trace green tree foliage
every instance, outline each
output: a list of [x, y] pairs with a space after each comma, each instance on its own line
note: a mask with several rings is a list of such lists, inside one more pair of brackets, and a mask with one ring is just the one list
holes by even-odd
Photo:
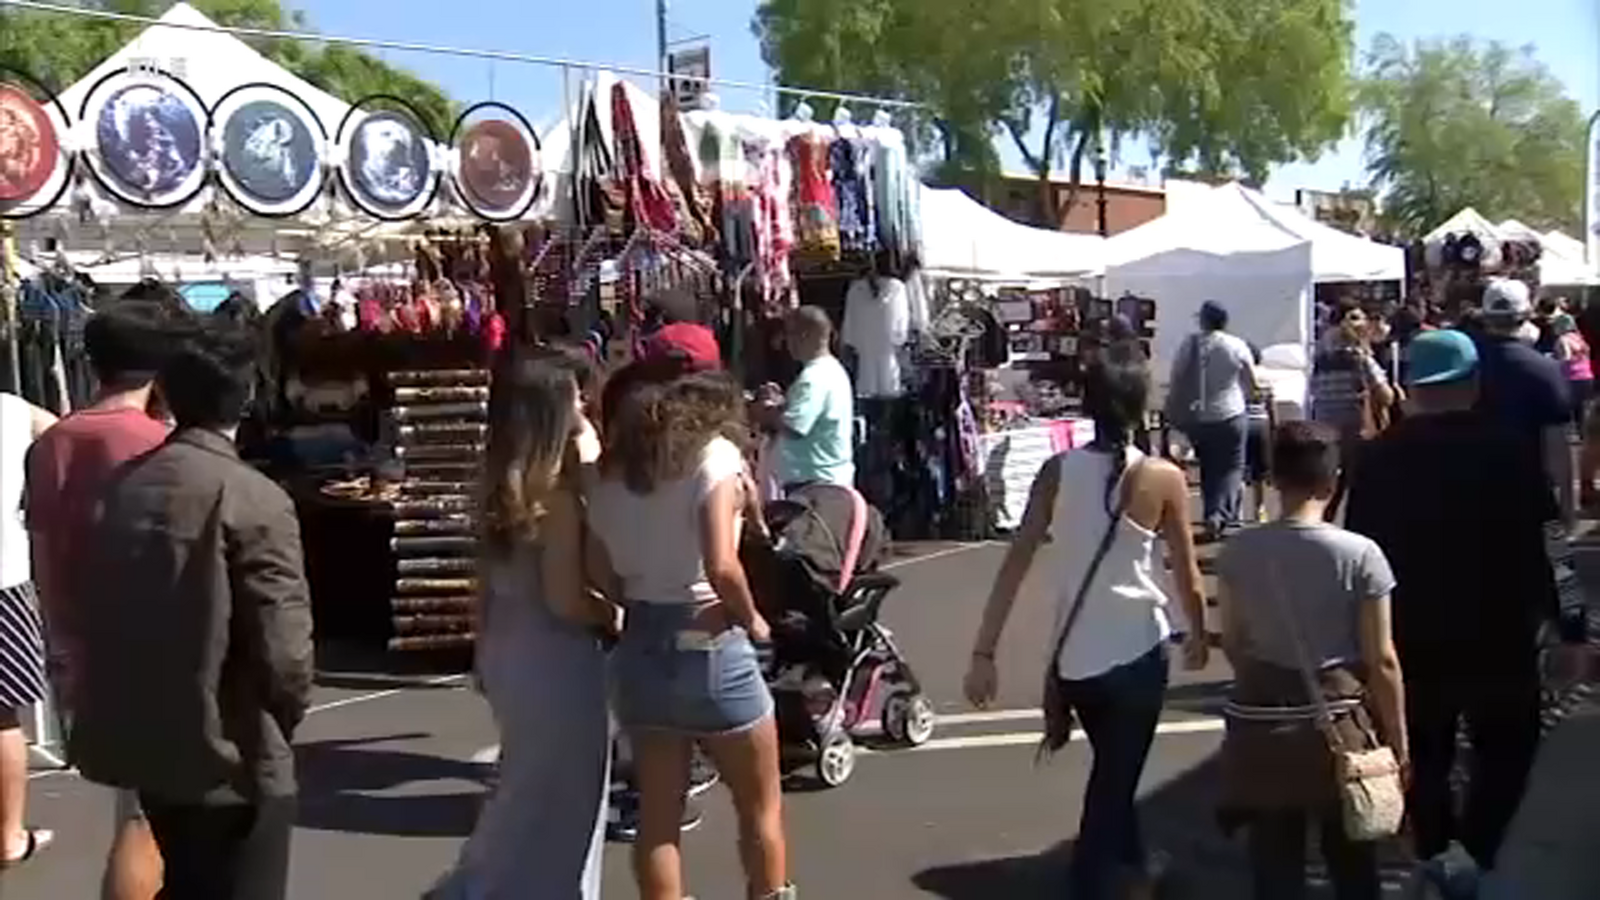
[[924, 134], [937, 135], [942, 175], [982, 177], [998, 165], [993, 138], [1008, 136], [1041, 183], [1041, 217], [1053, 220], [1048, 180], [1055, 167], [1065, 164], [1074, 187], [1081, 181], [1084, 160], [1102, 134], [1115, 149], [1122, 138], [1138, 135], [1153, 143], [1170, 166], [1213, 176], [1241, 175], [1263, 180], [1273, 164], [1314, 156], [1343, 134], [1348, 118], [1352, 26], [1346, 0], [763, 0], [752, 26], [782, 84], [863, 92], [926, 103], [926, 111], [913, 125]]
[[1368, 171], [1376, 188], [1384, 189], [1383, 214], [1398, 235], [1414, 237], [1427, 232], [1464, 207], [1472, 206], [1492, 219], [1516, 218], [1539, 229], [1581, 230], [1585, 125], [1579, 105], [1565, 95], [1562, 84], [1534, 59], [1532, 48], [1513, 49], [1498, 43], [1478, 43], [1467, 37], [1406, 45], [1384, 34], [1375, 40], [1358, 93], [1367, 129]]
[[[69, 86], [145, 29], [141, 24], [36, 12], [0, 7], [0, 64], [20, 69], [57, 91]], [[411, 73], [354, 48], [337, 45], [321, 45], [307, 41], [248, 38], [247, 42], [271, 59], [320, 88], [351, 103], [378, 92], [402, 97], [417, 106], [441, 136], [453, 123], [457, 107], [442, 90]], [[221, 25], [277, 30], [309, 30], [305, 14], [285, 8], [278, 0], [190, 0], [197, 9]], [[91, 0], [80, 5], [110, 11], [152, 17], [160, 16], [171, 4], [168, 0]], [[331, 129], [338, 123], [324, 123]]]

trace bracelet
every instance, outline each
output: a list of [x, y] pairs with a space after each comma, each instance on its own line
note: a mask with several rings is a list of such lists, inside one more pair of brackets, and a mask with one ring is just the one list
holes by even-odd
[[975, 650], [971, 653], [974, 658], [982, 659], [993, 662], [995, 658], [995, 653], [993, 650], [985, 651]]

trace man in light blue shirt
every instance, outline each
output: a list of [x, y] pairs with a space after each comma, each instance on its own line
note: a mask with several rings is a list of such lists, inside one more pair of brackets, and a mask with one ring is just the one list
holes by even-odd
[[777, 471], [779, 482], [786, 491], [800, 485], [822, 482], [854, 487], [855, 471], [853, 452], [854, 399], [850, 376], [840, 361], [829, 351], [833, 328], [825, 310], [812, 306], [802, 306], [791, 313], [786, 324], [786, 340], [791, 354], [804, 368], [789, 389], [774, 423], [779, 431], [779, 455]]

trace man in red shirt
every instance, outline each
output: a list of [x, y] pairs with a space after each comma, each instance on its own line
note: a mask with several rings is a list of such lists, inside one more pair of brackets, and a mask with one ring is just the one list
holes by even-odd
[[[123, 464], [156, 448], [168, 437], [169, 426], [148, 415], [156, 373], [180, 337], [170, 307], [150, 300], [125, 300], [98, 312], [84, 327], [85, 347], [101, 389], [92, 405], [63, 419], [34, 442], [27, 459], [26, 514], [33, 555], [33, 571], [46, 628], [52, 678], [70, 724], [74, 686], [74, 653], [78, 644], [77, 589], [95, 509], [113, 473]], [[102, 887], [105, 900], [152, 900], [160, 888], [162, 862], [135, 798], [118, 793], [115, 834]]]

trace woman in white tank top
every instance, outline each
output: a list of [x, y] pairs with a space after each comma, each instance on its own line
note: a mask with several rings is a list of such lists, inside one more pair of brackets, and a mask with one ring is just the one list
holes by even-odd
[[[1097, 438], [1087, 449], [1066, 452], [1049, 461], [1035, 480], [1024, 520], [997, 575], [975, 642], [965, 688], [969, 700], [981, 708], [990, 704], [997, 694], [996, 658], [1000, 638], [1019, 589], [1040, 547], [1049, 542], [1055, 558], [1056, 622], [1047, 662], [1047, 678], [1054, 682], [1046, 700], [1070, 707], [1095, 752], [1071, 870], [1071, 896], [1090, 900], [1125, 897], [1130, 889], [1148, 885], [1151, 877], [1134, 807], [1136, 787], [1154, 736], [1168, 678], [1167, 642], [1175, 632], [1188, 631], [1182, 644], [1185, 666], [1203, 669], [1207, 660], [1199, 575], [1188, 518], [1188, 489], [1183, 472], [1165, 460], [1147, 458], [1130, 446], [1133, 430], [1143, 421], [1149, 383], [1148, 364], [1136, 343], [1124, 342], [1110, 346], [1085, 375], [1085, 410], [1095, 421]], [[1175, 623], [1154, 549], [1158, 537], [1167, 545], [1186, 621], [1197, 626], [1191, 630]]]

